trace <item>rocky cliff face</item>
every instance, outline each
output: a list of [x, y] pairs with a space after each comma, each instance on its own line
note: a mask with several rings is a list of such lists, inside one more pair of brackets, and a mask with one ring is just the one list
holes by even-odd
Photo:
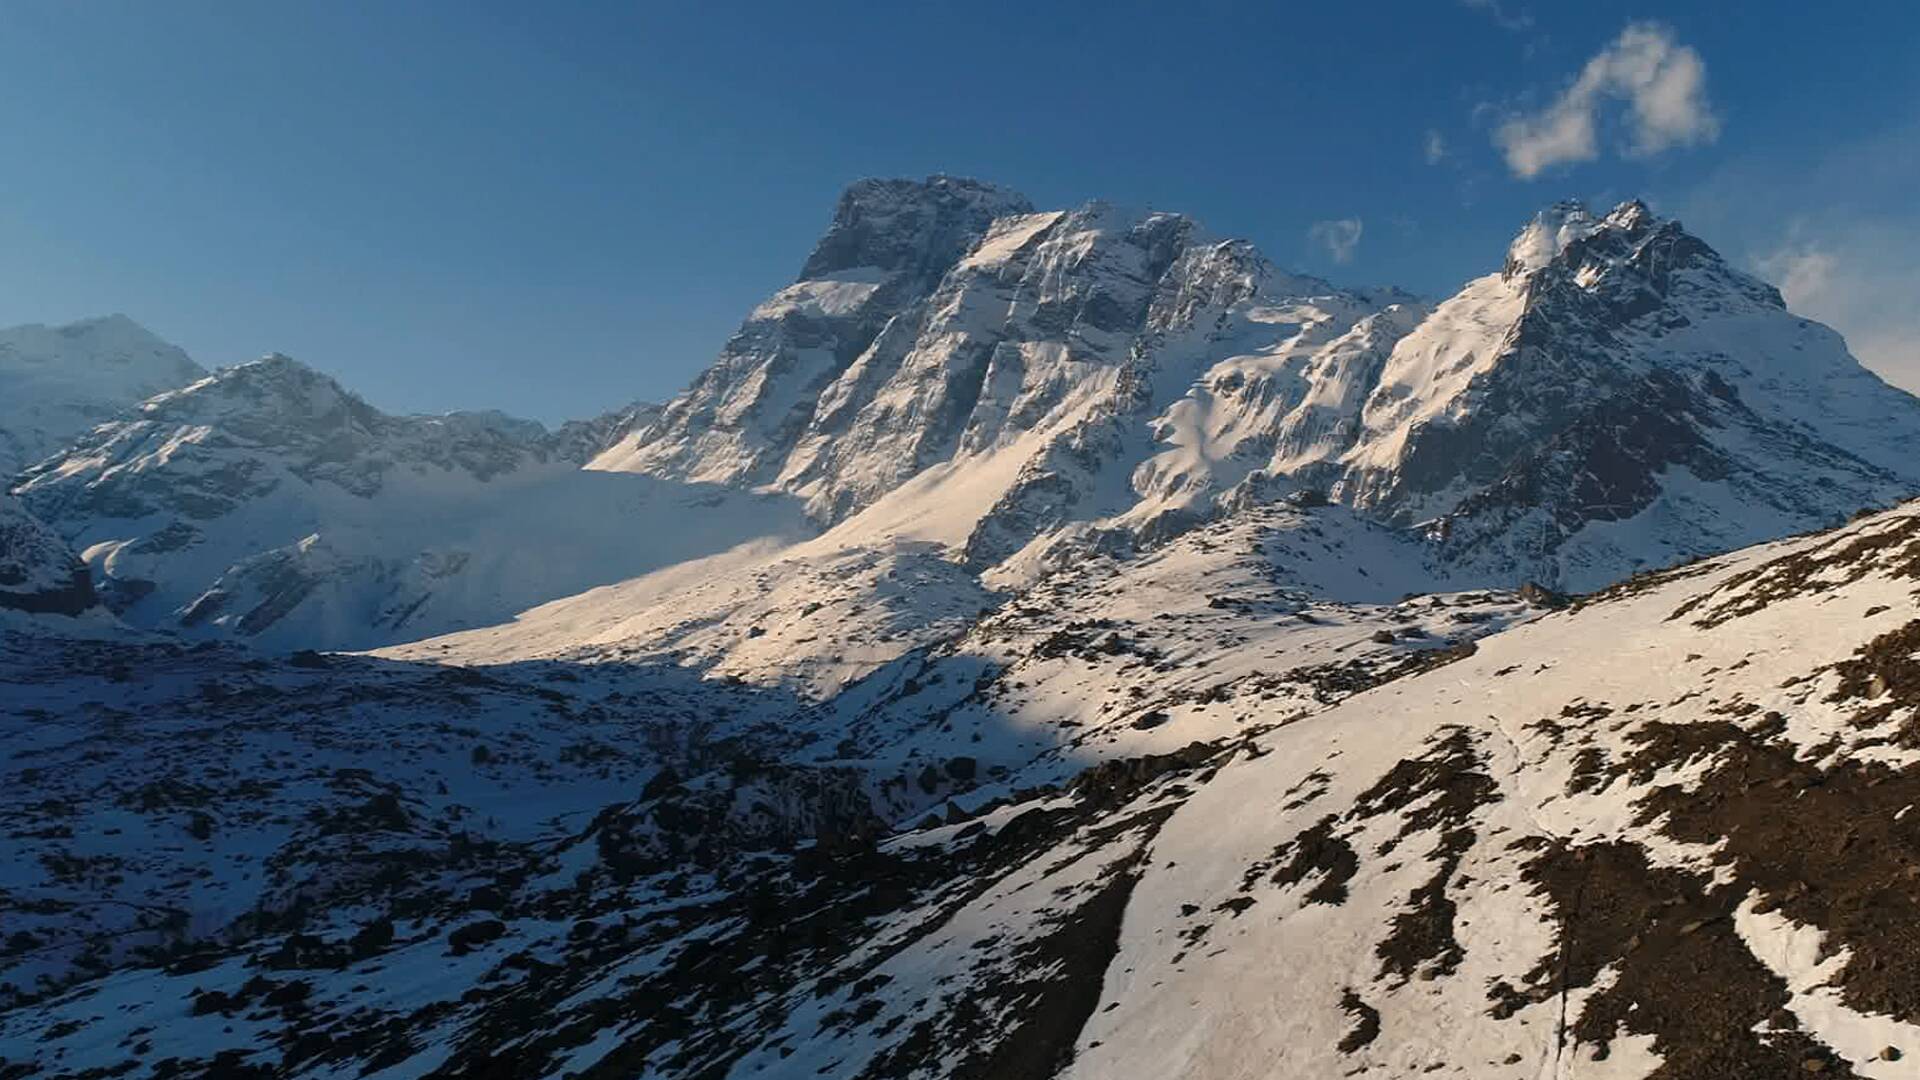
[[595, 467], [640, 472], [699, 482], [754, 484], [775, 480], [808, 427], [816, 400], [869, 348], [894, 317], [924, 299], [948, 268], [977, 242], [996, 218], [1028, 209], [1023, 197], [974, 181], [935, 176], [924, 182], [871, 180], [854, 185], [842, 196], [828, 231], [803, 266], [799, 279], [754, 310], [717, 359], [686, 393], [667, 405], [657, 423], [608, 451]]
[[[1299, 369], [1330, 370], [1326, 381], [1349, 380], [1412, 323], [1414, 298], [1391, 291], [1350, 291], [1279, 271], [1245, 243], [1216, 240], [1182, 214], [1132, 212], [1097, 202], [1072, 211], [1033, 212], [1017, 197], [938, 177], [922, 183], [864, 183], [851, 189], [801, 281], [761, 306], [715, 364], [650, 428], [597, 460], [593, 467], [778, 487], [802, 498], [817, 521], [846, 521], [919, 479], [935, 509], [912, 510], [976, 567], [990, 567], [1048, 531], [1130, 511], [1142, 521], [1204, 505], [1255, 468], [1251, 459], [1216, 470], [1164, 461], [1131, 478], [1178, 422], [1162, 416], [1217, 362], [1240, 359], [1275, 424], [1292, 417], [1284, 443], [1290, 453], [1321, 438], [1323, 401], [1298, 401]], [[954, 219], [955, 191], [967, 193], [965, 227], [937, 229], [935, 245], [922, 223]], [[875, 237], [902, 219], [907, 231], [882, 246]], [[885, 213], [865, 209], [884, 195]]]
[[34, 614], [79, 615], [97, 606], [97, 599], [87, 567], [53, 531], [33, 517], [16, 498], [0, 492], [0, 608]]

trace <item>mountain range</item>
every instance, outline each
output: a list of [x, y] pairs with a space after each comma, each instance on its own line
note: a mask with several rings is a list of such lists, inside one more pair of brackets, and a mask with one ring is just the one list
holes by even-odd
[[1861, 367], [1838, 336], [1646, 204], [1547, 207], [1458, 294], [1439, 300], [1296, 275], [1182, 215], [1094, 204], [1048, 212], [995, 185], [940, 176], [853, 184], [794, 282], [760, 304], [683, 394], [550, 430], [496, 413], [393, 416], [283, 355], [208, 372], [123, 317], [0, 333], [0, 444], [14, 478], [0, 501], [0, 776], [0, 1076], [1083, 1076], [1899, 1076], [1919, 1046], [1920, 906], [1917, 595], [1920, 402]]

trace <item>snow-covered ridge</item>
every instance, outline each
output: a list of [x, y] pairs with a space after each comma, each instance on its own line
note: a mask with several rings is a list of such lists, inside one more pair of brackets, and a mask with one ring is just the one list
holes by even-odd
[[[1129, 511], [1136, 525], [1183, 513], [1200, 519], [1259, 463], [1212, 462], [1213, 448], [1165, 460], [1129, 479], [1154, 453], [1156, 420], [1223, 361], [1265, 381], [1288, 382], [1302, 366], [1360, 367], [1415, 321], [1414, 298], [1388, 290], [1350, 291], [1277, 270], [1245, 243], [1214, 239], [1183, 215], [1125, 210], [1095, 201], [1072, 211], [1029, 212], [1023, 200], [970, 185], [939, 177], [923, 182], [864, 182], [851, 189], [800, 281], [759, 307], [719, 359], [654, 425], [594, 462], [595, 468], [775, 487], [803, 498], [816, 519], [836, 524], [862, 516], [944, 522], [914, 532], [949, 544], [977, 569], [999, 562], [1045, 533]], [[1285, 442], [1290, 448], [1320, 438], [1322, 400], [1298, 410], [1265, 391], [1262, 407], [1311, 430]], [[902, 219], [908, 223], [889, 244], [875, 239]], [[952, 221], [931, 242], [927, 221]]]
[[[203, 634], [234, 634], [280, 647], [365, 647], [501, 621], [536, 604], [767, 536], [793, 538], [807, 531], [780, 498], [582, 471], [580, 461], [654, 415], [638, 405], [550, 433], [537, 423], [489, 411], [400, 417], [382, 413], [320, 372], [278, 355], [231, 367], [159, 396], [81, 436], [66, 452], [28, 469], [16, 491], [28, 507], [86, 557], [103, 597], [124, 617], [139, 625]], [[657, 517], [674, 520], [674, 529], [648, 528]]]
[[1347, 455], [1339, 496], [1372, 514], [1399, 522], [1433, 521], [1455, 561], [1579, 588], [1595, 588], [1632, 571], [1844, 519], [1860, 507], [1887, 505], [1920, 489], [1920, 471], [1902, 449], [1920, 427], [1920, 402], [1861, 367], [1834, 331], [1788, 313], [1776, 289], [1730, 266], [1705, 243], [1635, 201], [1598, 218], [1571, 204], [1557, 207], [1525, 229], [1503, 272], [1473, 282], [1398, 344], [1361, 416], [1362, 434]]

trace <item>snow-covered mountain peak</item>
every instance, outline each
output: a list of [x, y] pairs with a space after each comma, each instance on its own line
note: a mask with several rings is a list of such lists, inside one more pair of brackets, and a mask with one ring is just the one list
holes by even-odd
[[289, 424], [309, 433], [349, 431], [365, 435], [379, 426], [383, 418], [380, 413], [329, 376], [283, 354], [273, 352], [258, 359], [226, 367], [181, 388], [158, 395], [140, 405], [139, 413], [145, 419], [163, 423], [238, 423], [261, 438], [280, 441], [266, 426]]
[[1837, 333], [1787, 312], [1777, 289], [1735, 268], [1682, 225], [1630, 200], [1600, 218], [1574, 202], [1550, 206], [1523, 229], [1502, 272], [1473, 281], [1397, 344], [1361, 417], [1366, 431], [1347, 455], [1340, 497], [1380, 517], [1409, 524], [1435, 519], [1450, 557], [1573, 588], [1593, 588], [1630, 571], [1839, 520], [1856, 510], [1912, 494], [1920, 475], [1895, 447], [1920, 431], [1920, 402], [1878, 379], [1849, 354]]
[[[1435, 308], [1393, 289], [1345, 289], [1278, 269], [1247, 242], [1214, 237], [1185, 215], [1095, 202], [1039, 212], [999, 189], [937, 177], [927, 181], [864, 181], [850, 189], [802, 279], [758, 307], [715, 364], [652, 423], [602, 454], [593, 467], [791, 492], [825, 525], [847, 524], [859, 543], [898, 535], [953, 546], [979, 571], [1081, 534], [1156, 541], [1250, 503], [1316, 490], [1399, 526], [1515, 506], [1514, 478], [1544, 470], [1607, 478], [1517, 535], [1506, 525], [1459, 526], [1448, 546], [1508, 584], [1529, 578], [1595, 585], [1636, 566], [1761, 538], [1776, 526], [1738, 527], [1742, 512], [1661, 503], [1674, 466], [1736, 428], [1744, 434], [1694, 462], [1712, 486], [1750, 469], [1723, 497], [1806, 527], [1913, 489], [1866, 415], [1919, 421], [1912, 399], [1866, 374], [1831, 332], [1786, 313], [1775, 289], [1733, 268], [1701, 240], [1634, 200], [1599, 213], [1574, 200], [1544, 208], [1516, 236], [1501, 267]], [[1593, 523], [1646, 516], [1658, 539], [1615, 538], [1575, 556], [1568, 539]], [[1816, 485], [1794, 478], [1809, 467], [1826, 477]]]
[[[133, 625], [248, 637], [270, 645], [335, 648], [366, 646], [500, 621], [528, 607], [771, 534], [790, 538], [805, 531], [779, 500], [580, 470], [579, 463], [616, 433], [650, 421], [650, 407], [636, 405], [550, 433], [539, 423], [492, 411], [396, 416], [375, 408], [331, 377], [279, 353], [229, 367], [154, 398], [81, 436], [66, 452], [29, 468], [17, 490], [26, 507], [85, 557], [108, 605]], [[648, 537], [642, 523], [669, 519], [675, 526]]]
[[1592, 233], [1600, 224], [1580, 200], [1562, 200], [1540, 211], [1516, 236], [1509, 246], [1503, 277], [1511, 278], [1524, 275], [1545, 267], [1564, 251], [1569, 244]]
[[182, 351], [162, 340], [125, 314], [116, 313], [78, 320], [64, 325], [27, 324], [0, 330], [0, 363], [10, 367], [78, 365], [104, 370], [131, 369], [145, 374], [184, 375], [201, 371]]
[[56, 326], [32, 324], [0, 329], [0, 476], [7, 476], [53, 453], [88, 428], [153, 395], [190, 383], [206, 374], [185, 352], [150, 333], [127, 316], [117, 314]]
[[1603, 216], [1596, 216], [1578, 201], [1563, 201], [1540, 211], [1520, 232], [1511, 244], [1500, 278], [1537, 296], [1557, 286], [1577, 288], [1614, 306], [1630, 319], [1664, 302], [1669, 292], [1716, 295], [1712, 302], [1784, 308], [1784, 302], [1775, 288], [1732, 267], [1715, 251], [1676, 220], [1659, 218], [1644, 202], [1634, 199], [1622, 202]]

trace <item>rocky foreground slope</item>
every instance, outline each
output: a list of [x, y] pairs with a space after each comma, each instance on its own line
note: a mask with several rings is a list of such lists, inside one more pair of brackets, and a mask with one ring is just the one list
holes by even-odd
[[[1920, 507], [1907, 506], [1825, 533], [1748, 549], [1573, 600], [1468, 594], [1366, 604], [1330, 602], [1270, 571], [1356, 543], [1334, 507], [1202, 531], [1151, 561], [1100, 565], [985, 620], [972, 633], [769, 725], [779, 703], [747, 686], [689, 709], [665, 672], [555, 666], [460, 672], [320, 658], [289, 671], [206, 654], [150, 703], [149, 715], [178, 717], [147, 775], [86, 729], [159, 732], [80, 707], [106, 684], [46, 682], [52, 728], [13, 767], [41, 768], [37, 798], [10, 795], [11, 865], [45, 877], [11, 881], [14, 971], [45, 974], [0, 1020], [15, 1075], [198, 1074], [713, 1076], [1903, 1076], [1920, 1050], [1920, 948], [1919, 699], [1914, 699]], [[89, 875], [121, 875], [175, 920], [116, 937], [74, 921]], [[112, 972], [59, 989], [48, 959], [75, 944]], [[99, 680], [152, 654], [76, 643]], [[470, 703], [457, 718], [392, 725], [450, 692]], [[619, 725], [674, 715], [673, 738], [619, 739]], [[363, 736], [406, 748], [384, 767], [350, 749]], [[523, 808], [486, 795], [525, 783], [540, 795]], [[107, 817], [141, 843], [105, 843]], [[292, 723], [306, 710], [358, 722]]]

